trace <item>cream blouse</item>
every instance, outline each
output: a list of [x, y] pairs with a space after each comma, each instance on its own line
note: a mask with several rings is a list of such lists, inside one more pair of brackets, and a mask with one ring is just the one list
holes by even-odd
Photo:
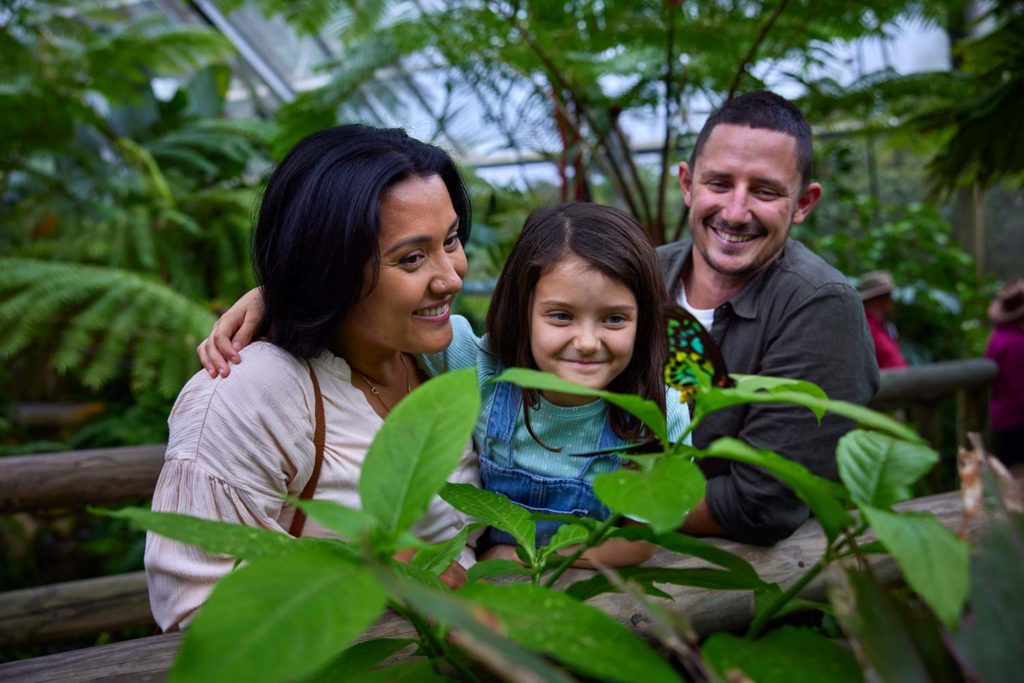
[[[306, 364], [280, 348], [259, 341], [241, 350], [243, 362], [233, 367], [229, 377], [212, 379], [202, 370], [184, 386], [169, 416], [170, 434], [163, 467], [154, 493], [153, 510], [174, 512], [286, 532], [295, 509], [282, 503], [285, 493], [297, 497], [310, 477], [314, 461], [314, 392]], [[311, 361], [321, 387], [324, 404], [326, 433], [324, 459], [314, 497], [359, 509], [358, 481], [363, 460], [372, 441], [383, 422], [351, 380], [351, 371], [345, 360], [326, 351]], [[157, 624], [164, 629], [186, 625], [218, 579], [233, 568], [233, 558], [213, 555], [152, 533], [147, 535], [145, 562], [151, 607]], [[424, 518], [413, 527], [414, 534], [433, 544], [452, 538], [471, 520], [435, 496]], [[478, 457], [470, 443], [450, 481], [479, 485]], [[302, 535], [332, 536], [308, 518]], [[467, 567], [475, 561], [471, 548], [466, 548], [459, 562]]]

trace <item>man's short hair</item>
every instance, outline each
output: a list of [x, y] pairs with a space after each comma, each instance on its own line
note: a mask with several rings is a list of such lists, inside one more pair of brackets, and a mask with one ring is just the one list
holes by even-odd
[[808, 123], [798, 108], [782, 97], [767, 91], [754, 91], [740, 96], [726, 103], [709, 117], [698, 135], [689, 163], [692, 170], [713, 129], [720, 124], [728, 124], [772, 130], [790, 135], [796, 139], [797, 164], [801, 177], [801, 182], [804, 187], [810, 182], [813, 170], [812, 132]]

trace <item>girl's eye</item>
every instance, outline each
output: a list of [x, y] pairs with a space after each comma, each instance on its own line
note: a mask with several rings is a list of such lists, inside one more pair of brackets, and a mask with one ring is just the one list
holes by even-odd
[[614, 314], [606, 317], [605, 319], [605, 323], [614, 326], [619, 326], [623, 325], [628, 322], [626, 316], [619, 314]]
[[569, 313], [559, 311], [548, 312], [547, 317], [554, 322], [567, 322], [571, 321], [571, 317]]

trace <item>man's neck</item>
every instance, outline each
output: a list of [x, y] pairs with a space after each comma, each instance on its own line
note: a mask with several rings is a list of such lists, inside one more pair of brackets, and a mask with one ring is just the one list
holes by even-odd
[[704, 309], [713, 309], [723, 304], [737, 294], [749, 283], [753, 276], [743, 277], [737, 277], [725, 275], [714, 270], [708, 265], [694, 245], [682, 271], [682, 277], [688, 303], [695, 308]]

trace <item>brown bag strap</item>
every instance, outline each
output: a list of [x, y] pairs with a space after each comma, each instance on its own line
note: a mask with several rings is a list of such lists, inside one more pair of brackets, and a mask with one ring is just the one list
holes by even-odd
[[[307, 359], [307, 364], [314, 389], [315, 401], [315, 430], [314, 434], [315, 458], [313, 469], [309, 479], [299, 496], [299, 500], [311, 500], [316, 489], [324, 456], [325, 440], [325, 419], [322, 395], [316, 374], [311, 364]], [[306, 519], [306, 514], [297, 507], [288, 533], [294, 537], [301, 535]]]

